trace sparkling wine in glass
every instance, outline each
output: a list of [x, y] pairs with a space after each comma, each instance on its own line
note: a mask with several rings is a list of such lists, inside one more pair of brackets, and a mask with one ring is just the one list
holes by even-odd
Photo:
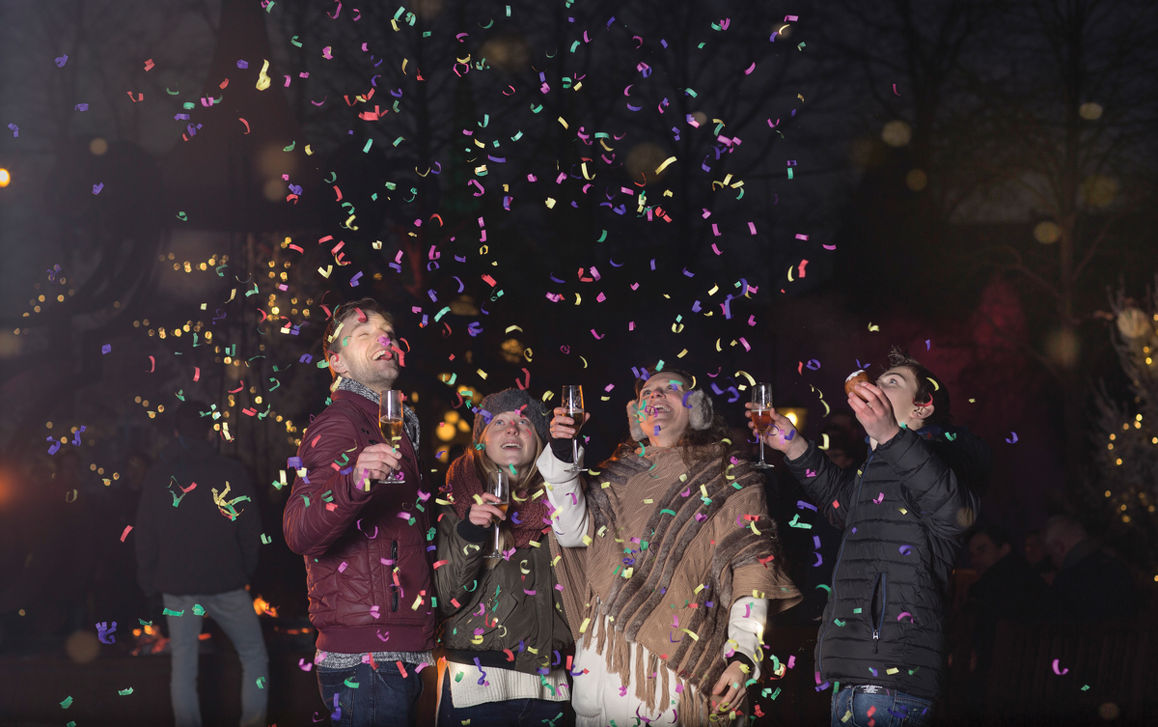
[[582, 385], [564, 385], [561, 392], [561, 405], [566, 409], [566, 415], [573, 419], [576, 435], [572, 440], [573, 456], [572, 463], [568, 470], [574, 472], [582, 471], [583, 469], [578, 462], [578, 432], [585, 422], [585, 412]]
[[[403, 426], [404, 421], [403, 406], [403, 392], [399, 390], [388, 390], [381, 395], [380, 402], [379, 427], [385, 442], [399, 449], [401, 440], [404, 435]], [[406, 479], [400, 468], [386, 482], [397, 484], [404, 484]]]
[[[497, 502], [492, 503], [505, 514], [509, 508], [510, 500], [510, 475], [507, 470], [499, 469], [494, 473], [488, 492], [498, 498]], [[491, 559], [502, 558], [503, 554], [501, 548], [501, 535], [499, 523], [494, 523], [494, 540], [492, 552], [484, 557]]]
[[753, 386], [751, 400], [753, 406], [749, 412], [754, 423], [759, 443], [759, 461], [753, 465], [761, 469], [768, 469], [772, 466], [765, 462], [764, 449], [764, 436], [772, 425], [771, 410], [773, 404], [772, 393], [772, 386], [768, 383], [758, 382]]

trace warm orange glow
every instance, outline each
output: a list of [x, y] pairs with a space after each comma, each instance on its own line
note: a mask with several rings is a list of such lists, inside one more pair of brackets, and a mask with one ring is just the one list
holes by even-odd
[[278, 617], [277, 609], [271, 604], [260, 596], [254, 598], [254, 607], [255, 613], [259, 616], [265, 614], [274, 618]]
[[15, 500], [17, 492], [14, 481], [14, 479], [6, 469], [0, 469], [0, 509], [4, 509]]
[[11, 180], [11, 176], [9, 171], [4, 168], [0, 168], [0, 188], [7, 187]]

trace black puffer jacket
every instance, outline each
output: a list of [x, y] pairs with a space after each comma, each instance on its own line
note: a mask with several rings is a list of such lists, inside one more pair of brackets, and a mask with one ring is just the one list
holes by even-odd
[[872, 452], [859, 470], [840, 470], [812, 443], [806, 453], [786, 465], [832, 524], [845, 530], [833, 574], [833, 585], [818, 634], [816, 660], [822, 679], [842, 685], [877, 684], [931, 700], [938, 695], [944, 655], [944, 595], [963, 532], [972, 525], [979, 505], [975, 493], [988, 469], [988, 450], [982, 442], [963, 430], [946, 434], [904, 430]]

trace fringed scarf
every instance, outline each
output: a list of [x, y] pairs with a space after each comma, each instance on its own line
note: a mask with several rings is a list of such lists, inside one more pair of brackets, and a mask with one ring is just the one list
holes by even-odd
[[[542, 491], [542, 480], [536, 476], [538, 486], [524, 496], [513, 492], [506, 520], [500, 527], [509, 532], [513, 539], [513, 547], [520, 548], [527, 547], [530, 542], [541, 538], [544, 530], [550, 523], [550, 509], [545, 495]], [[473, 452], [469, 451], [452, 462], [447, 473], [447, 482], [453, 496], [453, 507], [460, 520], [467, 521], [470, 506], [476, 502], [475, 497], [485, 492], [487, 488], [477, 472]]]
[[[719, 457], [706, 458], [688, 469], [676, 449], [646, 449], [640, 454], [610, 459], [586, 485], [590, 543], [587, 548], [562, 548], [551, 538], [557, 578], [563, 585], [564, 607], [575, 639], [595, 650], [650, 709], [657, 707], [654, 683], [647, 678], [663, 663], [684, 684], [679, 700], [681, 725], [708, 724], [710, 690], [726, 666], [723, 656], [731, 603], [741, 595], [770, 599], [770, 615], [786, 609], [802, 598], [780, 566], [780, 547], [775, 523], [768, 516], [762, 478], [744, 461], [735, 461], [722, 471]], [[666, 679], [658, 704], [670, 704]], [[638, 652], [635, 673], [629, 673], [632, 647]], [[645, 660], [637, 644], [647, 648], [652, 657]]]

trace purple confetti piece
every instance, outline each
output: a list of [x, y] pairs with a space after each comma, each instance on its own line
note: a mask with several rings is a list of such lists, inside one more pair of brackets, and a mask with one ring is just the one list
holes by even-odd
[[97, 183], [92, 185], [92, 193], [94, 196], [100, 194], [104, 187], [103, 181], [102, 183]]
[[117, 627], [117, 622], [112, 620], [111, 625], [107, 622], [99, 622], [94, 625], [98, 631], [98, 638], [101, 643], [106, 644], [114, 644], [116, 641], [115, 634]]
[[8, 123], [7, 128], [12, 132], [13, 138], [19, 138], [19, 126], [14, 123]]
[[88, 111], [89, 107], [89, 103], [79, 103], [74, 106], [74, 110], [82, 112]]
[[58, 68], [62, 68], [67, 62], [69, 58], [68, 54], [64, 54], [54, 59], [54, 63]]

